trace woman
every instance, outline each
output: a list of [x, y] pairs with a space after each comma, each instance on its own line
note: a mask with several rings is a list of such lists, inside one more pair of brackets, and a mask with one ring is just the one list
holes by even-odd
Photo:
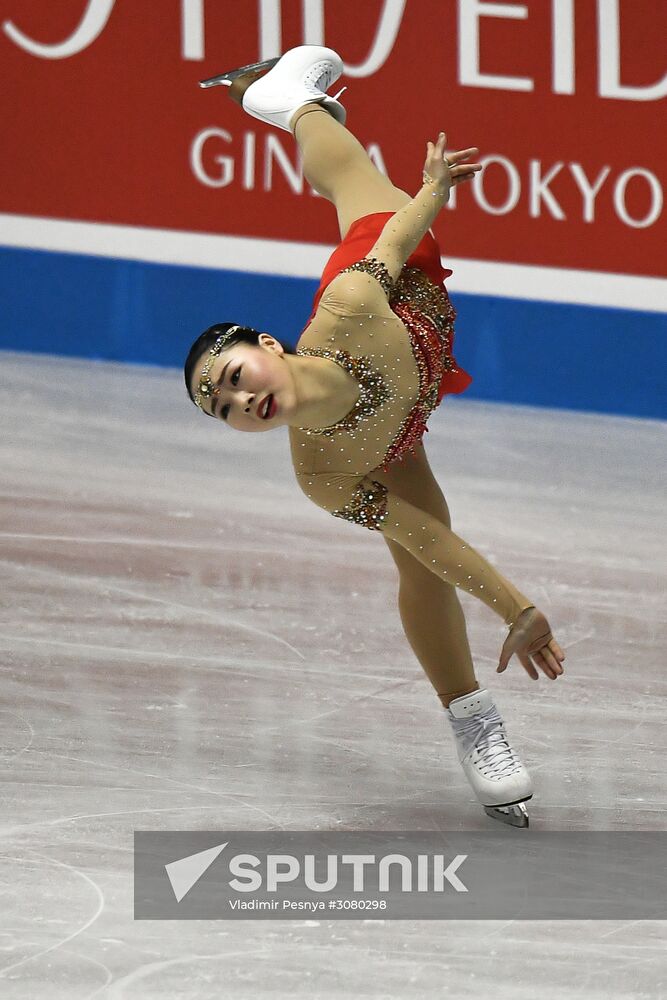
[[462, 392], [472, 380], [452, 358], [453, 313], [445, 288], [439, 250], [429, 229], [454, 185], [470, 180], [479, 169], [476, 147], [445, 155], [445, 134], [428, 144], [421, 191], [412, 199], [378, 172], [345, 124], [345, 108], [325, 91], [344, 71], [337, 53], [319, 46], [301, 46], [274, 60], [242, 68], [202, 83], [230, 85], [230, 95], [251, 115], [295, 134], [308, 183], [335, 205], [343, 242], [327, 264], [311, 318], [292, 353], [269, 335], [226, 323], [210, 328], [194, 343], [184, 367], [188, 393], [201, 410], [240, 431], [259, 432], [287, 425], [296, 479], [308, 497], [332, 514], [381, 533], [399, 570], [399, 610], [407, 639], [439, 696], [453, 728], [463, 769], [487, 814], [515, 826], [528, 826], [525, 802], [534, 792], [528, 774], [510, 744], [491, 695], [476, 682], [457, 586], [479, 598], [511, 628], [500, 653], [499, 673], [515, 653], [532, 679], [538, 679], [537, 667], [553, 681], [562, 674], [564, 654], [537, 608], [452, 530], [448, 507], [429, 466], [421, 439], [429, 416], [447, 392]]

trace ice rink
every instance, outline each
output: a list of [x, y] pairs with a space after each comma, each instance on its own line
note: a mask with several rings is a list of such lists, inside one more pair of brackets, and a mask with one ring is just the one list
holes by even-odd
[[[381, 537], [321, 512], [299, 491], [291, 471], [286, 430], [245, 436], [201, 416], [187, 399], [180, 371], [4, 353], [0, 357], [2, 440], [2, 762], [0, 994], [3, 1000], [246, 998], [485, 998], [523, 1000], [655, 999], [667, 995], [667, 926], [649, 921], [134, 921], [133, 916], [133, 831], [194, 829], [493, 830], [463, 777], [443, 710], [403, 636], [397, 608], [395, 567]], [[490, 687], [537, 788], [529, 807], [532, 830], [665, 830], [666, 823], [665, 620], [665, 423], [592, 414], [483, 403], [449, 396], [431, 420], [425, 448], [450, 506], [454, 527], [543, 609], [567, 655], [563, 679], [533, 683], [516, 661], [502, 677], [494, 672], [505, 628], [482, 604], [462, 595], [480, 683]]]

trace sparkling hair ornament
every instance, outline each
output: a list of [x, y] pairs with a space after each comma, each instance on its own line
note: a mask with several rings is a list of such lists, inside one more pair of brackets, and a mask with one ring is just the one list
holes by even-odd
[[202, 370], [200, 377], [197, 391], [194, 398], [195, 403], [201, 410], [203, 398], [211, 398], [214, 392], [214, 386], [209, 374], [212, 364], [225, 348], [232, 337], [242, 327], [235, 325], [218, 337], [209, 351], [209, 357]]

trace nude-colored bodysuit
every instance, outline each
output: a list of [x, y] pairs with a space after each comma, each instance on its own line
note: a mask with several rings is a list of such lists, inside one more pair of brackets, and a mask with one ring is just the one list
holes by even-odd
[[[328, 428], [289, 428], [292, 458], [298, 483], [309, 498], [335, 516], [386, 534], [447, 582], [477, 596], [511, 626], [522, 610], [534, 605], [493, 568], [485, 559], [440, 521], [401, 498], [373, 477], [374, 470], [389, 469], [421, 439], [428, 417], [437, 405], [441, 372], [453, 365], [449, 344], [452, 317], [445, 295], [421, 271], [403, 266], [432, 223], [444, 201], [438, 186], [425, 183], [418, 195], [388, 221], [368, 257], [342, 272], [326, 287], [313, 318], [298, 341], [297, 354], [325, 357], [342, 366], [360, 385], [358, 401], [345, 418]], [[424, 351], [424, 336], [432, 337], [430, 351]], [[422, 322], [411, 322], [413, 306]], [[433, 351], [433, 338], [439, 338], [440, 351]]]

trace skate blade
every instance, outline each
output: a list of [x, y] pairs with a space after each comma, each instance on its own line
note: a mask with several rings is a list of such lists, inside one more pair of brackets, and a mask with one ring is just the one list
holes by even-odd
[[216, 76], [198, 82], [201, 88], [209, 88], [218, 85], [231, 86], [235, 79], [247, 73], [263, 70], [268, 70], [274, 66], [278, 62], [280, 57], [276, 57], [271, 59], [247, 65]]
[[483, 806], [485, 813], [491, 818], [512, 826], [520, 828], [525, 828], [529, 827], [529, 818], [526, 807], [523, 802], [507, 806]]

